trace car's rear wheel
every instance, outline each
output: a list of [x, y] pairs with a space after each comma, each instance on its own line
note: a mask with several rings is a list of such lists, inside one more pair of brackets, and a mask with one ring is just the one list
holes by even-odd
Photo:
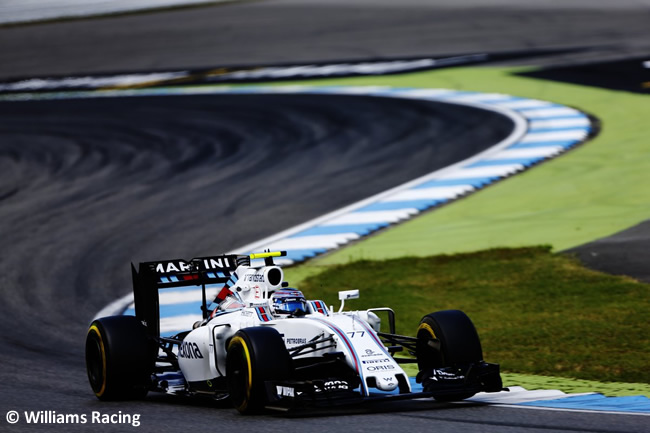
[[92, 390], [100, 400], [121, 400], [145, 398], [150, 383], [153, 361], [151, 346], [143, 325], [134, 316], [112, 316], [98, 319], [92, 322], [87, 333], [85, 352], [87, 373]]
[[[482, 350], [478, 334], [472, 322], [466, 314], [458, 310], [446, 310], [429, 314], [423, 317], [417, 331], [416, 353], [419, 371], [473, 363], [482, 361], [483, 357]], [[471, 397], [474, 393], [458, 393], [435, 398], [446, 401], [460, 400]]]
[[282, 380], [287, 379], [291, 376], [292, 361], [282, 338], [276, 329], [266, 327], [253, 327], [239, 330], [232, 338], [228, 346], [226, 365], [226, 372], [228, 388], [231, 400], [236, 409], [243, 414], [249, 414], [258, 412], [263, 408], [266, 401], [265, 382], [271, 380]]

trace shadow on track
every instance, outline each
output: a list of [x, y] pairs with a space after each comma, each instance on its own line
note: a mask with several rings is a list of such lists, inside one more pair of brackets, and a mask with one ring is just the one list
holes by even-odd
[[[512, 130], [511, 120], [477, 109], [430, 102], [352, 96], [312, 95], [218, 95], [0, 103], [0, 198], [0, 258], [0, 342], [4, 350], [0, 351], [0, 404], [14, 410], [53, 410], [60, 413], [121, 410], [141, 413], [148, 427], [163, 431], [178, 431], [160, 419], [182, 411], [182, 418], [197, 421], [215, 419], [213, 408], [161, 406], [154, 401], [100, 404], [92, 395], [85, 376], [83, 343], [88, 322], [101, 307], [130, 291], [129, 262], [216, 254], [261, 238], [465, 158], [503, 139]], [[227, 424], [235, 413], [219, 410], [220, 422]], [[69, 426], [71, 431], [84, 426]]]

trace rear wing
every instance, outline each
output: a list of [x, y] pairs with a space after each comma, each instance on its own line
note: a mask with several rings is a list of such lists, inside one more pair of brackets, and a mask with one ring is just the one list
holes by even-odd
[[268, 252], [245, 255], [238, 255], [234, 254], [194, 258], [190, 260], [179, 259], [139, 263], [138, 268], [131, 264], [135, 312], [136, 317], [146, 326], [148, 335], [158, 338], [160, 334], [159, 290], [182, 287], [194, 286], [202, 288], [202, 300], [201, 311], [204, 319], [208, 317], [208, 301], [206, 297], [206, 285], [222, 285], [226, 288], [233, 273], [240, 266], [251, 266], [251, 259], [265, 259], [265, 266], [273, 266], [273, 257], [286, 256], [285, 250], [278, 252]]

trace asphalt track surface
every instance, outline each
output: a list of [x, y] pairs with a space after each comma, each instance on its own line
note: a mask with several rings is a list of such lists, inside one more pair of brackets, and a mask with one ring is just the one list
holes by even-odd
[[564, 251], [579, 258], [582, 263], [593, 269], [612, 274], [630, 276], [640, 281], [650, 283], [650, 219], [616, 234]]
[[[0, 170], [3, 174], [0, 215], [2, 299], [0, 314], [2, 351], [0, 355], [0, 404], [16, 411], [47, 409], [63, 413], [81, 407], [97, 407], [84, 373], [83, 342], [87, 325], [99, 309], [130, 290], [129, 262], [202, 256], [229, 250], [267, 236], [468, 157], [506, 138], [514, 127], [510, 119], [491, 112], [463, 106], [389, 98], [319, 95], [220, 95], [97, 99], [0, 103]], [[147, 428], [164, 427], [168, 405], [138, 408], [147, 419]], [[217, 419], [213, 413], [188, 408], [182, 418], [198, 423]], [[133, 412], [132, 405], [114, 405]]]
[[[1, 132], [0, 245], [0, 330], [0, 404], [3, 410], [53, 410], [59, 413], [141, 413], [141, 430], [166, 432], [204, 429], [268, 431], [310, 429], [321, 431], [395, 431], [406, 427], [413, 431], [544, 431], [626, 432], [647, 431], [647, 417], [487, 407], [444, 406], [429, 402], [410, 402], [343, 417], [322, 415], [297, 419], [267, 417], [242, 418], [232, 409], [199, 402], [185, 403], [158, 397], [135, 403], [100, 403], [91, 394], [85, 375], [82, 351], [87, 322], [103, 305], [129, 291], [129, 261], [209, 254], [255, 240], [323, 212], [323, 207], [338, 206], [372, 193], [417, 176], [427, 163], [442, 164], [464, 156], [447, 154], [474, 142], [471, 134], [492, 134], [495, 143], [506, 125], [491, 129], [500, 123], [413, 102], [380, 104], [359, 98], [328, 102], [274, 97], [232, 110], [233, 100], [219, 110], [209, 98], [179, 98], [15, 103], [0, 105]], [[530, 48], [598, 45], [601, 56], [648, 53], [648, 7], [566, 7], [560, 12], [545, 6], [511, 7], [506, 0], [495, 6], [430, 7], [422, 1], [408, 1], [403, 9], [359, 0], [325, 6], [306, 1], [249, 2], [222, 6], [0, 29], [0, 77], [10, 77], [324, 60], [352, 59]], [[80, 431], [92, 426], [32, 426], [21, 423], [9, 428], [1, 418], [2, 431]], [[132, 426], [101, 426], [96, 431], [129, 431]], [[419, 146], [427, 135], [425, 150], [438, 141], [445, 144], [428, 154]], [[296, 141], [310, 149], [308, 156], [295, 151]], [[403, 140], [412, 140], [413, 152], [403, 152]], [[349, 153], [340, 159], [338, 149]], [[449, 147], [449, 139], [461, 140]]]
[[594, 51], [536, 60], [551, 63], [649, 54], [650, 50], [650, 0], [568, 0], [560, 2], [542, 2], [534, 0], [328, 0], [254, 0], [236, 3], [108, 18], [0, 28], [0, 80], [16, 77], [125, 71], [147, 71], [174, 68], [209, 68], [228, 65], [249, 65], [366, 59], [548, 48], [592, 47]]

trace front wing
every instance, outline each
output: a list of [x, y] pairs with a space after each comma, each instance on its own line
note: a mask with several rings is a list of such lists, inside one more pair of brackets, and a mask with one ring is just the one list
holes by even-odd
[[446, 401], [461, 400], [469, 397], [479, 392], [497, 392], [502, 390], [502, 383], [499, 370], [499, 365], [481, 362], [466, 365], [433, 369], [420, 371], [412, 384], [413, 392], [385, 392], [376, 390], [369, 396], [362, 396], [358, 388], [344, 380], [334, 378], [309, 381], [269, 381], [265, 383], [267, 398], [267, 408], [285, 411], [306, 408], [318, 408], [338, 406], [344, 406], [379, 401], [404, 400], [428, 397]]

